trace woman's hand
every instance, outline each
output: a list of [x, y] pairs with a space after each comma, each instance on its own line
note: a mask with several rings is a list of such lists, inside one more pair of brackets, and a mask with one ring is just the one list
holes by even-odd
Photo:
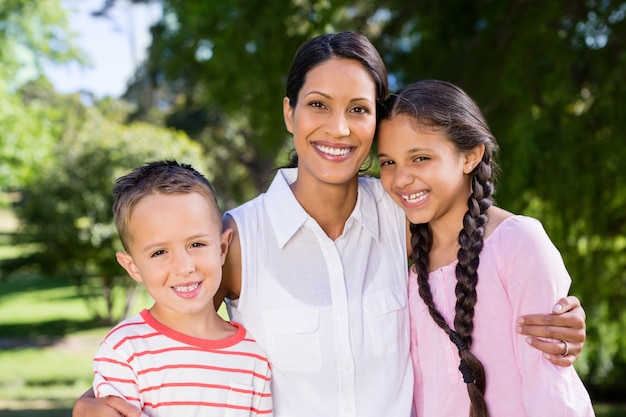
[[148, 417], [139, 409], [130, 404], [122, 398], [112, 396], [100, 398], [94, 398], [93, 390], [90, 389], [79, 398], [74, 405], [71, 417]]
[[[553, 314], [536, 314], [526, 315], [519, 318], [517, 332], [529, 336], [525, 340], [532, 346], [544, 352], [544, 356], [551, 362], [560, 366], [571, 366], [581, 353], [586, 337], [586, 327], [585, 323], [586, 315], [577, 297], [569, 296], [559, 300], [553, 310]], [[554, 339], [556, 341], [547, 341], [542, 338]]]

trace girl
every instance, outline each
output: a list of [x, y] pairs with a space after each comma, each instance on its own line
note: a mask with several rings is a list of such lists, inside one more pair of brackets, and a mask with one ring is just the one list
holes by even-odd
[[[411, 353], [415, 370], [414, 403], [416, 414], [422, 417], [439, 416], [589, 416], [593, 414], [590, 398], [573, 367], [562, 368], [545, 361], [540, 352], [529, 347], [515, 331], [517, 317], [532, 312], [549, 310], [558, 298], [566, 295], [571, 281], [560, 255], [537, 220], [515, 215], [493, 206], [496, 143], [477, 105], [458, 87], [442, 81], [425, 80], [406, 87], [388, 99], [380, 121], [377, 142], [383, 187], [403, 210], [411, 224], [412, 267], [409, 284], [409, 301], [411, 321]], [[565, 341], [563, 354], [568, 354], [568, 345]]]

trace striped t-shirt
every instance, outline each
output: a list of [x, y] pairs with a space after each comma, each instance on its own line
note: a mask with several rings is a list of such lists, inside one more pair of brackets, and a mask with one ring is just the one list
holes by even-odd
[[157, 322], [146, 309], [139, 314], [122, 322], [112, 329], [100, 346], [93, 361], [94, 377], [93, 388], [97, 398], [111, 395], [123, 397], [151, 417], [185, 417], [202, 415], [238, 417], [249, 416], [272, 416], [272, 402], [270, 388], [271, 367], [265, 353], [240, 325], [232, 323], [237, 329], [236, 335], [223, 340], [204, 340], [182, 334]]

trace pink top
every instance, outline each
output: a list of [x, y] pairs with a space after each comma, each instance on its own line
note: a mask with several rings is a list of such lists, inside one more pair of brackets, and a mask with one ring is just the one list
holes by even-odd
[[[516, 320], [520, 315], [543, 312], [549, 313], [555, 302], [567, 294], [571, 280], [558, 251], [550, 240], [539, 221], [525, 216], [515, 216], [505, 219], [486, 240], [480, 256], [474, 324], [472, 352], [481, 360], [486, 372], [486, 401], [492, 416], [569, 416], [594, 416], [590, 398], [574, 368], [557, 366], [544, 359], [541, 352], [529, 346], [521, 335], [516, 332]], [[442, 329], [434, 322], [419, 294], [415, 274], [412, 270], [409, 282], [409, 297], [411, 321], [411, 354], [415, 369], [414, 404], [417, 417], [469, 416], [469, 400], [466, 385], [458, 368], [460, 360], [457, 349]], [[456, 261], [430, 273], [429, 279], [435, 305], [452, 327], [454, 316], [456, 275]]]

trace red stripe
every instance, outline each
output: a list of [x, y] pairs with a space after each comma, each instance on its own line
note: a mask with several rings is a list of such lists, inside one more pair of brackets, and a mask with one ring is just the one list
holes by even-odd
[[[96, 386], [95, 395], [96, 393], [96, 398], [99, 398], [101, 395], [100, 390], [99, 390], [101, 386], [109, 386], [105, 383], [101, 383]], [[133, 401], [140, 402], [140, 399], [137, 397], [123, 396], [123, 398], [127, 401]]]
[[161, 367], [153, 368], [148, 368], [137, 372], [137, 375], [141, 375], [146, 374], [152, 372], [157, 372], [168, 369], [203, 369], [219, 371], [234, 373], [239, 373], [250, 374], [256, 377], [267, 381], [270, 380], [270, 377], [262, 374], [260, 374], [248, 369], [226, 368], [213, 366], [203, 365], [179, 364], [181, 365], [166, 365]]
[[124, 327], [129, 327], [137, 325], [145, 325], [145, 322], [141, 321], [137, 322], [134, 322], [126, 323], [122, 325], [119, 325], [113, 328], [105, 337], [105, 339], [106, 339], [110, 338], [108, 337], [114, 334], [121, 329], [126, 328]]
[[212, 384], [202, 383], [186, 383], [183, 382], [179, 383], [164, 383], [157, 386], [153, 386], [144, 388], [138, 392], [143, 393], [150, 391], [158, 390], [162, 388], [177, 387], [192, 387], [207, 388], [229, 390], [242, 393], [250, 394], [261, 397], [269, 397], [272, 395], [269, 393], [257, 392], [257, 391], [231, 387], [227, 385]]
[[272, 409], [266, 410], [259, 410], [253, 407], [242, 406], [232, 405], [221, 403], [202, 402], [194, 401], [178, 402], [174, 401], [172, 402], [148, 403], [149, 402], [144, 403], [144, 409], [149, 407], [154, 409], [166, 406], [197, 406], [214, 407], [225, 408], [250, 411], [259, 414], [268, 414], [272, 412]]
[[113, 364], [126, 367], [130, 369], [132, 369], [132, 368], [128, 363], [122, 362], [107, 358], [97, 357], [92, 360], [95, 362], [104, 362]]
[[[126, 342], [131, 340], [140, 339], [148, 339], [156, 336], [160, 336], [160, 333], [156, 332], [151, 332], [153, 333], [147, 333], [139, 335], [135, 335], [123, 337], [120, 341], [113, 346], [113, 349], [117, 350], [118, 348]], [[129, 361], [132, 357], [128, 359]]]
[[167, 348], [155, 350], [147, 350], [139, 352], [135, 352], [128, 360], [130, 362], [136, 357], [154, 354], [154, 355], [164, 353], [170, 352], [187, 351], [197, 351], [205, 353], [205, 352], [218, 354], [231, 355], [236, 355], [250, 357], [261, 360], [266, 363], [269, 363], [268, 359], [264, 356], [247, 352], [237, 351], [232, 351], [216, 349], [217, 350], [203, 348], [201, 347], [190, 346], [188, 347], [177, 347]]

